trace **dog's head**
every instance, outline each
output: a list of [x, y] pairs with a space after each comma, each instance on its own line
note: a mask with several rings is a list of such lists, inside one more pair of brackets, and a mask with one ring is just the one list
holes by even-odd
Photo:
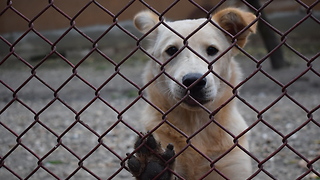
[[190, 109], [196, 109], [199, 104], [206, 104], [213, 102], [221, 96], [220, 92], [224, 92], [225, 83], [222, 82], [221, 78], [233, 85], [237, 84], [236, 79], [234, 71], [238, 71], [231, 61], [238, 48], [232, 47], [231, 38], [236, 39], [236, 44], [240, 47], [244, 46], [250, 33], [255, 32], [256, 24], [251, 24], [256, 18], [253, 14], [234, 8], [227, 8], [213, 15], [210, 21], [206, 19], [184, 20], [169, 22], [160, 22], [158, 16], [148, 11], [144, 11], [137, 14], [134, 19], [135, 26], [143, 33], [148, 33], [149, 44], [148, 51], [158, 62], [152, 60], [149, 64], [146, 76], [146, 80], [148, 81], [157, 76], [164, 69], [165, 73], [156, 80], [155, 84], [161, 93], [170, 101], [176, 102], [184, 99], [182, 105]]

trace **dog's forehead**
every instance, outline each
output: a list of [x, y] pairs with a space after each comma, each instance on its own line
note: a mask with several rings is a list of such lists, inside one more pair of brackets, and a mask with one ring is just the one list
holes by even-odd
[[[195, 36], [197, 36], [197, 34], [202, 34], [203, 36], [203, 32], [209, 35], [211, 34], [214, 36], [219, 34], [220, 33], [221, 33], [219, 29], [210, 22], [206, 22], [206, 19], [202, 18], [200, 19], [194, 19], [180, 20], [166, 23], [172, 28], [172, 29], [181, 35], [185, 37], [189, 36], [192, 33], [205, 23], [206, 23], [205, 25], [198, 30], [194, 35]], [[172, 30], [167, 29], [170, 31]], [[212, 21], [212, 22], [216, 23], [213, 21]]]

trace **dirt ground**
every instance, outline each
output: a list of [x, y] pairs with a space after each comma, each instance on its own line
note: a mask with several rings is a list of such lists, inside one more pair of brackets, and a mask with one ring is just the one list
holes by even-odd
[[[1, 147], [0, 156], [10, 155], [5, 159], [5, 164], [22, 177], [25, 177], [37, 167], [38, 158], [44, 158], [42, 162], [43, 166], [61, 178], [64, 179], [74, 172], [78, 166], [79, 160], [76, 158], [61, 145], [57, 146], [57, 137], [44, 127], [52, 129], [61, 139], [63, 145], [68, 147], [80, 158], [84, 158], [86, 154], [99, 145], [98, 136], [108, 131], [102, 139], [107, 148], [100, 145], [97, 150], [84, 161], [83, 165], [102, 179], [107, 179], [119, 170], [121, 161], [117, 156], [124, 158], [126, 153], [131, 151], [136, 134], [122, 122], [117, 121], [120, 113], [123, 121], [138, 131], [143, 131], [143, 127], [139, 120], [141, 106], [146, 104], [142, 99], [130, 106], [137, 96], [137, 89], [117, 74], [107, 85], [100, 90], [100, 95], [114, 110], [98, 99], [92, 102], [95, 94], [94, 90], [77, 77], [72, 78], [58, 93], [58, 98], [72, 108], [68, 108], [58, 100], [53, 101], [54, 93], [34, 77], [17, 93], [19, 100], [32, 109], [32, 111], [17, 101], [11, 104], [1, 115], [1, 123], [15, 132], [17, 136], [23, 134], [21, 142], [38, 156], [33, 155], [21, 146], [10, 152], [16, 144], [17, 137], [0, 125]], [[255, 172], [260, 167], [278, 179], [296, 179], [308, 170], [306, 164], [311, 161], [313, 170], [320, 172], [319, 108], [320, 100], [319, 94], [320, 78], [310, 70], [286, 88], [287, 94], [283, 96], [282, 87], [275, 83], [260, 72], [243, 84], [239, 96], [261, 113], [263, 121], [256, 124], [258, 113], [251, 109], [240, 100], [239, 104], [241, 111], [251, 128], [251, 153], [256, 159], [252, 161]], [[109, 67], [102, 68], [95, 63], [77, 69], [78, 75], [95, 87], [99, 87], [115, 72], [113, 68]], [[72, 75], [72, 69], [64, 67], [50, 68], [50, 64], [38, 69], [36, 75], [52, 87], [56, 89]], [[301, 60], [286, 69], [276, 71], [271, 69], [267, 61], [262, 65], [262, 69], [285, 86], [307, 68], [307, 63]], [[2, 70], [1, 79], [14, 89], [18, 88], [31, 74], [29, 69], [16, 67]], [[125, 65], [121, 68], [120, 72], [138, 85], [142, 85], [140, 77], [144, 62], [139, 62], [134, 65]], [[257, 69], [255, 64], [239, 55], [239, 61], [244, 70], [244, 80]], [[12, 93], [2, 85], [1, 90], [1, 110], [12, 100]], [[79, 123], [72, 127], [67, 133], [63, 134], [75, 121], [75, 112], [80, 112], [80, 120], [94, 130], [98, 135], [96, 135]], [[41, 167], [32, 177], [32, 179], [54, 179]], [[70, 179], [95, 179], [91, 174], [81, 169]], [[1, 167], [0, 172], [1, 179], [17, 179], [7, 170]], [[129, 179], [130, 174], [124, 169], [112, 179]], [[254, 179], [271, 179], [263, 171]], [[314, 71], [320, 73], [319, 62], [314, 62]], [[268, 110], [263, 110], [280, 97], [283, 97]], [[33, 125], [36, 116], [44, 125], [37, 123]], [[44, 157], [51, 149], [55, 151], [47, 157]], [[315, 176], [312, 172], [304, 180]], [[279, 150], [274, 157], [268, 157], [273, 153]], [[269, 126], [275, 128], [278, 132], [274, 132]], [[108, 148], [112, 149], [116, 154], [111, 153]], [[291, 134], [297, 128], [298, 132]], [[107, 131], [114, 125], [114, 129]], [[305, 126], [299, 127], [307, 122]], [[302, 108], [297, 103], [301, 104]]]

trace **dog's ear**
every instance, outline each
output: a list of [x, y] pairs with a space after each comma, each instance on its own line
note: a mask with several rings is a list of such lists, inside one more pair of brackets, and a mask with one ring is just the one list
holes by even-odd
[[[236, 35], [243, 29], [256, 19], [256, 17], [254, 14], [247, 12], [241, 10], [236, 8], [229, 8], [222, 10], [213, 15], [213, 20], [215, 20], [219, 25], [221, 27], [231, 34]], [[238, 41], [237, 43], [241, 48], [245, 45], [247, 37], [248, 37], [250, 33], [255, 33], [256, 31], [256, 27], [257, 23], [254, 23], [245, 31], [240, 34], [236, 37]]]
[[139, 13], [134, 17], [134, 24], [138, 30], [142, 32], [142, 33], [146, 33], [147, 32], [156, 25], [159, 21], [159, 17], [155, 14], [150, 11], [143, 11]]

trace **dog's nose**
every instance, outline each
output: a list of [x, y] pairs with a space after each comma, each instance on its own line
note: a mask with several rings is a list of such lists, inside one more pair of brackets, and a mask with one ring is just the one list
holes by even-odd
[[[198, 73], [190, 73], [183, 76], [182, 81], [183, 84], [187, 87], [188, 87], [203, 76], [202, 74]], [[191, 89], [192, 90], [200, 90], [204, 88], [206, 84], [206, 82], [207, 82], [205, 77], [203, 78], [196, 83]]]

